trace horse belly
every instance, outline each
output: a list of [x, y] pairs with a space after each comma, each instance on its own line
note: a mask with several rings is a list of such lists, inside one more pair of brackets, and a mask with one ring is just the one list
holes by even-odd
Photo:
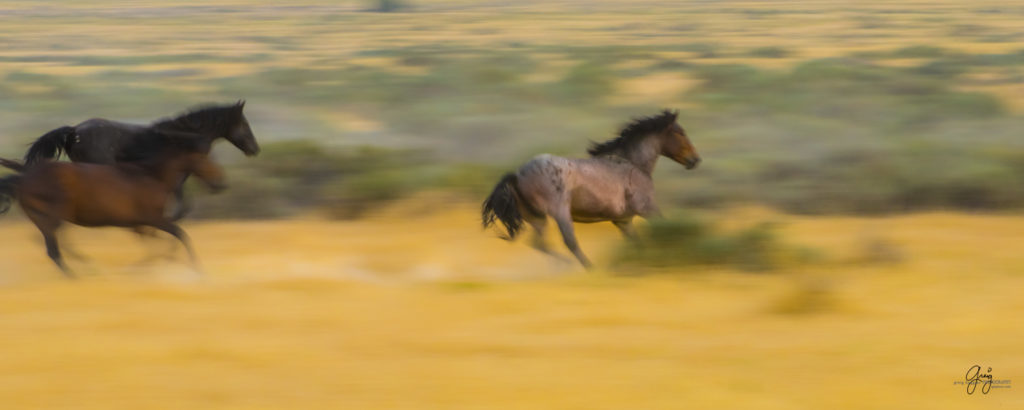
[[611, 188], [601, 192], [596, 192], [593, 190], [585, 188], [577, 188], [572, 191], [570, 207], [573, 220], [577, 222], [598, 222], [619, 219], [625, 217], [628, 212], [624, 196], [620, 189]]
[[152, 216], [147, 210], [146, 204], [150, 202], [150, 190], [145, 187], [137, 187], [126, 181], [112, 181], [104, 184], [90, 184], [77, 192], [73, 201], [73, 218], [70, 222], [84, 226], [133, 226], [143, 222]]

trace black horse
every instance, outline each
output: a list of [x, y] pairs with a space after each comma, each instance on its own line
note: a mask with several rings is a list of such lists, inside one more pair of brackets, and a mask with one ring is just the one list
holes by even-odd
[[[244, 100], [234, 104], [202, 106], [176, 117], [159, 120], [149, 125], [130, 124], [99, 118], [90, 119], [73, 126], [64, 126], [46, 133], [34, 142], [25, 156], [26, 167], [44, 160], [58, 158], [64, 152], [72, 162], [112, 165], [121, 162], [138, 161], [161, 153], [158, 145], [144, 143], [143, 139], [152, 138], [152, 131], [189, 133], [200, 135], [211, 143], [218, 138], [225, 138], [249, 157], [259, 154], [260, 148], [243, 113]], [[172, 220], [179, 220], [189, 211], [183, 196], [184, 178], [173, 192], [178, 205]]]

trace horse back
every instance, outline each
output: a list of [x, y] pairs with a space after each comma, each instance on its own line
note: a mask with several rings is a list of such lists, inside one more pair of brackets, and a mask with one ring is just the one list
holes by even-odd
[[147, 126], [136, 124], [126, 123], [99, 118], [94, 118], [79, 123], [74, 127], [77, 135], [73, 144], [69, 147], [67, 152], [71, 161], [98, 164], [116, 164], [119, 151], [133, 139], [146, 132]]

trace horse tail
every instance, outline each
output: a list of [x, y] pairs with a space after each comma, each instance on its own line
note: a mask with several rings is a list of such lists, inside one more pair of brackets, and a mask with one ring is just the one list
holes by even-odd
[[19, 162], [2, 158], [0, 158], [0, 166], [7, 168], [20, 173], [24, 171], [26, 167], [25, 165]]
[[11, 205], [16, 196], [16, 189], [22, 179], [22, 175], [9, 175], [0, 178], [0, 215], [7, 213], [11, 207]]
[[519, 197], [516, 186], [517, 178], [515, 174], [509, 173], [502, 177], [488, 198], [483, 202], [482, 211], [482, 221], [484, 229], [490, 227], [498, 220], [505, 226], [508, 234], [501, 238], [509, 240], [514, 239], [522, 228], [523, 218], [519, 210]]
[[25, 163], [29, 166], [46, 159], [56, 159], [69, 148], [72, 143], [76, 142], [73, 138], [76, 133], [75, 128], [70, 126], [63, 126], [48, 132], [33, 142], [25, 156]]

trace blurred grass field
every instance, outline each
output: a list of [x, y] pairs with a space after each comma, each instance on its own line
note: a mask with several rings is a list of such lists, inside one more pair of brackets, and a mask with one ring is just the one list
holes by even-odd
[[[477, 197], [497, 176], [539, 152], [581, 156], [588, 141], [608, 139], [628, 119], [674, 107], [706, 161], [700, 172], [687, 173], [668, 165], [657, 169], [659, 195], [666, 206], [716, 207], [755, 202], [798, 213], [879, 213], [944, 209], [1001, 210], [1024, 208], [1024, 170], [1019, 133], [1024, 123], [1024, 35], [1019, 26], [1024, 7], [1003, 1], [874, 2], [704, 1], [490, 2], [405, 0], [396, 13], [374, 13], [375, 1], [273, 3], [264, 1], [91, 3], [74, 1], [6, 3], [0, 7], [0, 145], [4, 156], [19, 156], [29, 141], [58, 126], [98, 117], [146, 123], [204, 102], [248, 99], [247, 114], [258, 138], [274, 152], [274, 142], [305, 142], [333, 151], [368, 146], [385, 151], [416, 151], [420, 157], [414, 165], [363, 163], [355, 181], [343, 174], [309, 179], [325, 182], [302, 194], [314, 198], [298, 206], [260, 210], [247, 216], [286, 216], [323, 203], [385, 202], [408, 195], [420, 184], [470, 190]], [[240, 164], [240, 154], [224, 144], [217, 154], [252, 189], [278, 199], [295, 193], [284, 186], [308, 184], [275, 174], [267, 161]], [[231, 217], [224, 209], [248, 202], [226, 195], [204, 217]], [[357, 215], [358, 209], [340, 209], [338, 215]]]
[[[372, 1], [59, 2], [0, 3], [0, 157], [17, 158], [31, 140], [58, 126], [97, 117], [145, 123], [201, 103], [247, 99], [246, 114], [265, 151], [249, 160], [225, 143], [216, 147], [217, 159], [227, 165], [230, 189], [217, 197], [194, 191], [197, 219], [186, 221], [206, 273], [200, 277], [182, 261], [135, 263], [165, 242], [145, 243], [121, 229], [69, 229], [65, 241], [94, 260], [70, 264], [83, 278], [66, 282], [47, 258], [37, 230], [15, 212], [0, 219], [0, 408], [412, 409], [441, 408], [595, 409], [1024, 408], [1020, 386], [969, 396], [955, 383], [971, 365], [991, 366], [994, 378], [1024, 381], [1024, 357], [1020, 353], [1024, 259], [1015, 247], [1024, 239], [1024, 144], [1024, 6], [1003, 0], [875, 1], [468, 1], [408, 0], [398, 13], [371, 13]], [[727, 266], [693, 266], [635, 271], [611, 266], [623, 242], [611, 224], [578, 225], [579, 242], [599, 267], [590, 273], [480, 230], [476, 206], [499, 176], [541, 151], [581, 157], [588, 141], [607, 139], [630, 117], [652, 113], [674, 107], [705, 161], [692, 173], [663, 160], [655, 175], [659, 200], [668, 212], [707, 215], [729, 232], [765, 221], [777, 222], [780, 241], [820, 253], [817, 259], [754, 273]]]
[[[738, 210], [728, 214], [738, 224], [769, 217], [782, 223], [787, 239], [820, 247], [830, 256], [818, 264], [758, 275], [722, 268], [697, 268], [645, 277], [624, 276], [601, 267], [619, 238], [612, 226], [583, 225], [579, 233], [584, 248], [598, 261], [599, 270], [588, 273], [545, 257], [521, 243], [509, 244], [480, 233], [472, 209], [465, 208], [409, 221], [381, 215], [356, 222], [309, 220], [189, 223], [207, 273], [201, 279], [178, 261], [140, 266], [133, 263], [145, 253], [132, 234], [115, 230], [73, 230], [67, 237], [95, 261], [73, 264], [83, 278], [69, 283], [50, 264], [33, 228], [21, 222], [0, 224], [0, 265], [6, 285], [0, 288], [0, 398], [7, 408], [636, 408], [722, 407], [731, 408], [943, 408], [1016, 407], [1024, 403], [1018, 387], [971, 396], [954, 384], [973, 363], [992, 367], [997, 379], [1019, 380], [1024, 371], [1019, 342], [1024, 335], [1018, 319], [1024, 260], [1011, 246], [1023, 240], [1020, 218], [939, 213], [885, 218], [797, 217], [760, 210]], [[905, 255], [901, 262], [863, 262], [865, 238], [881, 238]]]

